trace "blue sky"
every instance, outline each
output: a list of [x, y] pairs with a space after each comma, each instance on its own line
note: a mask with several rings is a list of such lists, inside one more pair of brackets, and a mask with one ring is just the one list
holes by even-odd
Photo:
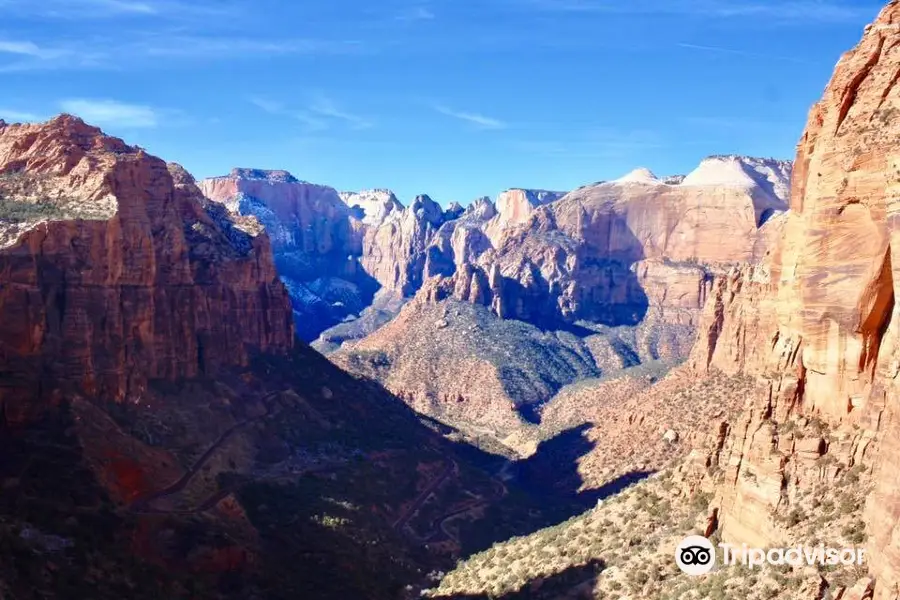
[[811, 104], [819, 98], [840, 54], [853, 46], [884, 3], [857, 0], [0, 0], [0, 117], [10, 121], [43, 119], [65, 110], [166, 159], [182, 163], [199, 178], [225, 173], [233, 166], [288, 169], [298, 177], [348, 190], [389, 186], [405, 201], [424, 192], [443, 203], [494, 194], [511, 186], [567, 190], [646, 166], [660, 175], [688, 172], [707, 154], [732, 153], [791, 158]]

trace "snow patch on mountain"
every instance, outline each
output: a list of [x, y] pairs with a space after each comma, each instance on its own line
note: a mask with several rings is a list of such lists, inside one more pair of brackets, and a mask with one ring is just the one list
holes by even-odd
[[362, 212], [361, 219], [365, 224], [376, 226], [384, 222], [388, 217], [400, 215], [404, 208], [403, 204], [398, 200], [392, 191], [385, 189], [371, 189], [357, 192], [340, 192], [339, 197], [350, 208], [358, 207]]
[[686, 186], [723, 186], [750, 189], [759, 187], [773, 199], [786, 204], [790, 195], [790, 182], [792, 170], [792, 163], [788, 161], [747, 157], [734, 155], [726, 155], [705, 158], [696, 169], [686, 176], [681, 185]]
[[612, 183], [619, 184], [659, 185], [663, 183], [648, 169], [646, 168], [637, 168], [624, 176], [613, 181]]

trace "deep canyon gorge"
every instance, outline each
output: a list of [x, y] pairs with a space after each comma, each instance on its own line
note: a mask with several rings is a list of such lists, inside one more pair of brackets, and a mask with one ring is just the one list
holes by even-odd
[[[793, 161], [733, 155], [710, 155], [689, 173], [658, 177], [645, 168], [566, 192], [511, 188], [496, 197], [443, 206], [424, 193], [405, 205], [388, 189], [345, 192], [277, 170], [238, 168], [223, 176], [202, 180], [67, 113], [40, 124], [0, 124], [0, 566], [0, 598], [579, 598], [751, 598], [889, 600], [900, 598], [900, 500], [898, 394], [900, 331], [893, 264], [900, 180], [900, 0], [892, 0], [838, 63], [822, 97], [812, 108]], [[861, 568], [718, 570], [702, 578], [687, 577], [670, 558], [680, 538], [693, 533], [729, 543], [768, 547], [823, 543], [866, 548], [868, 562]]]

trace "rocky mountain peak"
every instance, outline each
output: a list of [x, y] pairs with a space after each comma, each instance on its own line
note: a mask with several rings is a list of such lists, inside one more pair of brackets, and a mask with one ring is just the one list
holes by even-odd
[[418, 219], [423, 220], [434, 226], [439, 225], [443, 220], [444, 212], [440, 205], [427, 195], [423, 194], [417, 196], [410, 205], [409, 210]]
[[9, 132], [16, 131], [20, 136], [26, 132], [42, 141], [28, 146], [37, 159], [42, 152], [46, 155], [47, 162], [72, 164], [75, 159], [75, 154], [64, 160], [60, 154], [76, 152], [79, 159], [84, 153], [95, 152], [111, 160], [120, 154], [132, 154], [138, 152], [139, 148], [130, 146], [120, 139], [105, 134], [98, 128], [85, 123], [82, 119], [68, 114], [61, 114], [44, 123], [7, 125], [4, 129]]
[[454, 201], [449, 204], [444, 212], [444, 220], [454, 220], [458, 218], [465, 213], [465, 208], [458, 202]]
[[251, 168], [233, 168], [229, 176], [236, 179], [253, 180], [260, 180], [275, 183], [296, 183], [300, 181], [291, 174], [291, 173], [285, 170], [270, 170]]
[[349, 207], [358, 207], [361, 212], [360, 219], [368, 225], [376, 226], [380, 224], [387, 218], [402, 211], [404, 207], [391, 190], [382, 188], [363, 190], [357, 192], [339, 192], [340, 199]]
[[[264, 206], [281, 220], [291, 220], [301, 213], [312, 211], [322, 212], [325, 217], [348, 215], [348, 209], [335, 189], [327, 186], [314, 184], [297, 179], [286, 170], [267, 170], [251, 168], [234, 168], [228, 176], [215, 177], [202, 180], [199, 185], [204, 194], [210, 199], [228, 206], [233, 210], [242, 214], [252, 213], [254, 209], [247, 204], [253, 202]], [[269, 215], [257, 215], [264, 222]], [[273, 234], [273, 241], [278, 241], [277, 236]]]
[[642, 168], [637, 168], [620, 178], [613, 181], [613, 183], [622, 184], [658, 185], [662, 183], [651, 170], [641, 167]]
[[498, 195], [495, 205], [498, 213], [500, 224], [504, 227], [525, 223], [531, 215], [535, 208], [554, 202], [564, 196], [565, 192], [558, 192], [517, 188], [511, 188]]
[[476, 215], [484, 219], [488, 219], [492, 217], [496, 214], [496, 206], [489, 196], [484, 196], [473, 200], [466, 208], [464, 213]]
[[680, 185], [689, 186], [721, 186], [750, 188], [761, 187], [774, 199], [786, 201], [790, 194], [790, 183], [793, 165], [791, 161], [750, 157], [735, 155], [714, 155], [704, 159], [697, 168], [686, 176]]

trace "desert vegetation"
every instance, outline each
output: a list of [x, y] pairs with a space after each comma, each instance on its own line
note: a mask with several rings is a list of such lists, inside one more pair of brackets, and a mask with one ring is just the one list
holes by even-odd
[[[679, 482], [677, 462], [582, 514], [532, 534], [502, 542], [457, 564], [427, 595], [432, 598], [475, 597], [498, 598], [526, 590], [529, 598], [561, 598], [554, 576], [589, 564], [595, 566], [579, 582], [568, 582], [564, 592], [584, 594], [570, 597], [606, 599], [657, 598], [668, 600], [765, 600], [781, 598], [798, 598], [820, 586], [823, 576], [834, 589], [851, 585], [866, 573], [864, 566], [833, 566], [792, 567], [787, 565], [750, 568], [742, 565], [720, 566], [710, 574], [696, 578], [681, 573], [674, 560], [675, 547], [686, 535], [704, 535], [712, 495], [703, 491], [688, 493]], [[802, 493], [791, 509], [783, 516], [786, 546], [825, 544], [829, 547], [864, 547], [866, 537], [859, 510], [868, 488], [866, 471], [861, 467], [847, 470], [834, 482], [823, 482]], [[542, 581], [554, 581], [553, 588], [542, 590]], [[717, 534], [712, 536], [714, 544], [721, 541]], [[723, 560], [719, 550], [718, 565]]]

